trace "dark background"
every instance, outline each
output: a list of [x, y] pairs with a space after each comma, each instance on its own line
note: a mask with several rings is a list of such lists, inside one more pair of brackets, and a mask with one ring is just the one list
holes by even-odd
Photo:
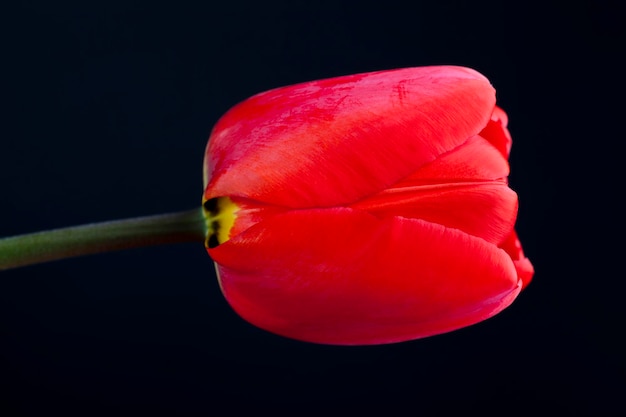
[[221, 296], [210, 260], [201, 245], [185, 244], [100, 255], [1, 272], [0, 286], [0, 416], [126, 415], [179, 416], [376, 414], [381, 415], [540, 415], [618, 415], [626, 413], [626, 357], [624, 297], [622, 181], [623, 103], [624, 7], [617, 1], [519, 3], [434, 1], [423, 2], [373, 1], [250, 2], [234, 0], [208, 6], [186, 3], [108, 3], [23, 1], [0, 12], [0, 102], [0, 236], [70, 225], [192, 208], [200, 203], [202, 154], [212, 125], [229, 107], [255, 93], [286, 84], [351, 73], [407, 66], [454, 64], [472, 67], [486, 75], [497, 89], [499, 103], [509, 112], [513, 141], [511, 185], [520, 195], [519, 235], [537, 271], [534, 281], [510, 308], [483, 323], [445, 335], [388, 346], [348, 347], [321, 346], [288, 340], [254, 328], [235, 316]]

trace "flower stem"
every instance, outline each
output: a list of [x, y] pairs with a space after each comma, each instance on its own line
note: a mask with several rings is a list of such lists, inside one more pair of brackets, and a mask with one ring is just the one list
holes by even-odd
[[202, 208], [173, 213], [82, 225], [3, 238], [0, 238], [0, 270], [3, 270], [71, 257], [154, 245], [195, 241], [204, 242], [206, 235], [206, 223]]

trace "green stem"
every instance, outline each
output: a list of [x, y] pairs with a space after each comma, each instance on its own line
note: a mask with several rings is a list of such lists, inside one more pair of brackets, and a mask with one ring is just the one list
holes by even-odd
[[202, 208], [175, 213], [88, 224], [3, 238], [0, 239], [0, 270], [8, 269], [77, 256], [162, 244], [197, 241], [204, 242], [206, 238], [206, 223]]

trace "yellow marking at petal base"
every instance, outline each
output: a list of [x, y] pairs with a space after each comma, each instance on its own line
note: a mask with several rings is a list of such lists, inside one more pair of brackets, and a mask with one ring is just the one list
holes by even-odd
[[230, 231], [234, 225], [236, 218], [236, 212], [240, 209], [229, 197], [223, 197], [218, 199], [218, 213], [215, 219], [221, 224], [217, 231], [218, 240], [221, 244], [230, 238]]
[[207, 229], [207, 234], [205, 244], [208, 247], [214, 247], [227, 241], [230, 237], [230, 233], [237, 217], [236, 213], [240, 208], [228, 197], [218, 197], [204, 202], [203, 206]]

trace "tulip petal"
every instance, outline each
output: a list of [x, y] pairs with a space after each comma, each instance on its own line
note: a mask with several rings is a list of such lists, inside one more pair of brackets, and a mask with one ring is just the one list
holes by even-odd
[[354, 75], [306, 83], [272, 90], [255, 96], [234, 107], [219, 120], [210, 137], [205, 157], [205, 199], [223, 196], [235, 196], [292, 208], [327, 207], [346, 204], [384, 189], [417, 170], [420, 166], [457, 147], [479, 132], [487, 125], [495, 105], [495, 92], [486, 78], [472, 70], [460, 67], [443, 66], [402, 69]]
[[509, 174], [509, 165], [507, 159], [503, 157], [499, 150], [488, 141], [480, 135], [476, 135], [460, 146], [429, 163], [422, 166], [407, 177], [399, 181], [394, 187], [414, 186], [420, 184], [430, 184], [457, 183], [471, 181], [495, 181], [505, 179]]
[[423, 166], [411, 175], [384, 191], [367, 197], [349, 207], [367, 211], [379, 217], [395, 215], [421, 219], [459, 229], [498, 245], [507, 238], [514, 226], [517, 214], [517, 194], [507, 186], [506, 180], [509, 170], [508, 163], [497, 149], [488, 141], [477, 135], [456, 149]]
[[522, 289], [524, 289], [531, 281], [534, 274], [534, 267], [530, 261], [523, 252], [521, 243], [515, 231], [513, 231], [502, 244], [501, 246], [509, 255], [513, 261], [518, 275], [522, 282]]
[[496, 147], [507, 160], [510, 154], [512, 143], [512, 138], [507, 128], [508, 122], [508, 117], [504, 110], [497, 106], [494, 109], [490, 120], [486, 127], [481, 131], [480, 135], [486, 139], [495, 147]]
[[347, 208], [331, 208], [290, 211], [276, 215], [255, 225], [208, 252], [216, 263], [222, 289], [226, 298], [237, 313], [256, 326], [292, 338], [319, 343], [340, 344], [373, 344], [397, 342], [438, 334], [476, 323], [494, 315], [510, 304], [519, 293], [521, 284], [512, 261], [506, 252], [483, 240], [454, 229], [421, 220], [398, 217], [380, 219], [367, 213]]
[[379, 217], [401, 216], [416, 219], [420, 219], [450, 227], [459, 229], [469, 234], [482, 238], [491, 243], [497, 245], [503, 242], [509, 235], [514, 226], [517, 214], [517, 194], [513, 191], [503, 182], [468, 182], [431, 186], [395, 187], [351, 205], [350, 207], [367, 211]]

